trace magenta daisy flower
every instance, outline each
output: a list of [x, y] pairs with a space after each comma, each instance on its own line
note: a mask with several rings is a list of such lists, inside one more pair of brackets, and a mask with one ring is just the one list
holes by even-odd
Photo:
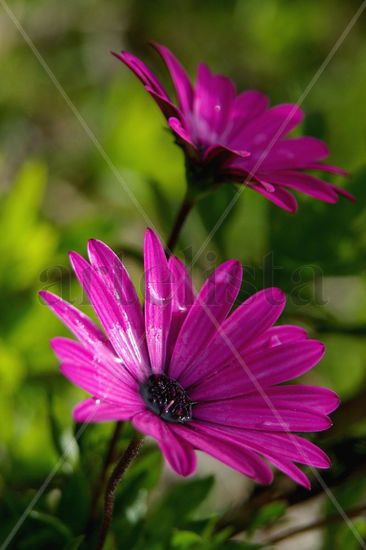
[[131, 421], [136, 430], [155, 439], [168, 463], [178, 474], [186, 476], [194, 472], [196, 465], [196, 449], [208, 453], [230, 467], [261, 483], [271, 483], [273, 475], [269, 462], [301, 485], [309, 487], [309, 480], [296, 464], [304, 464], [319, 468], [329, 468], [329, 459], [316, 445], [291, 432], [316, 432], [330, 427], [329, 415], [338, 405], [338, 397], [330, 389], [306, 385], [280, 385], [306, 372], [319, 362], [324, 352], [324, 344], [308, 338], [303, 328], [287, 325], [274, 326], [285, 306], [285, 296], [279, 289], [271, 288], [258, 292], [231, 312], [241, 286], [242, 268], [239, 262], [230, 260], [220, 265], [206, 281], [197, 295], [193, 291], [191, 279], [183, 263], [176, 256], [167, 260], [161, 243], [152, 231], [148, 229], [145, 240], [145, 308], [141, 307], [134, 287], [124, 266], [112, 250], [100, 241], [90, 240], [88, 250], [90, 263], [74, 252], [69, 255], [76, 275], [89, 298], [103, 331], [91, 319], [57, 296], [45, 291], [40, 294], [52, 310], [69, 328], [78, 340], [57, 337], [52, 340], [52, 347], [60, 361], [63, 375], [92, 396], [74, 407], [74, 419], [79, 422]]
[[269, 108], [268, 97], [257, 91], [247, 91], [237, 95], [234, 83], [225, 76], [212, 74], [205, 64], [199, 64], [196, 82], [193, 87], [181, 64], [165, 46], [153, 44], [167, 66], [176, 91], [177, 103], [172, 100], [156, 76], [144, 63], [129, 52], [122, 52], [114, 55], [129, 67], [141, 81], [148, 92], [156, 102], [166, 118], [177, 142], [183, 150], [186, 158], [187, 180], [196, 193], [205, 192], [214, 185], [229, 182], [244, 183], [286, 211], [295, 212], [298, 204], [291, 191], [298, 191], [328, 203], [336, 203], [340, 194], [353, 200], [351, 195], [343, 189], [306, 172], [319, 171], [347, 175], [343, 169], [324, 163], [329, 154], [328, 148], [323, 141], [309, 136], [297, 137], [288, 137], [289, 133], [303, 121], [304, 114], [296, 104], [284, 104]]

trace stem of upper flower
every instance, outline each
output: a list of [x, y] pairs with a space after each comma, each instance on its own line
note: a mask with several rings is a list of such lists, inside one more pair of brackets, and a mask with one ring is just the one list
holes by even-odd
[[138, 454], [143, 444], [143, 438], [134, 438], [129, 445], [117, 463], [108, 481], [105, 494], [103, 517], [102, 523], [96, 548], [98, 550], [102, 550], [104, 546], [112, 518], [115, 500], [116, 491], [119, 483], [122, 479], [123, 475], [129, 466]]
[[167, 256], [171, 255], [176, 245], [180, 235], [183, 226], [185, 222], [188, 215], [193, 207], [195, 203], [193, 198], [187, 194], [184, 199], [179, 210], [174, 224], [169, 238], [167, 243], [166, 250]]

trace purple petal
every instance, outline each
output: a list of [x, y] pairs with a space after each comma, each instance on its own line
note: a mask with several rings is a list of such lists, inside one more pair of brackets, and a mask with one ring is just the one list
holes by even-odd
[[263, 162], [261, 170], [265, 171], [280, 170], [285, 170], [293, 168], [307, 168], [310, 163], [319, 161], [329, 156], [329, 149], [323, 141], [309, 136], [305, 136], [296, 138], [286, 139], [277, 142], [271, 149], [270, 153]]
[[168, 351], [167, 355], [170, 359], [178, 335], [181, 327], [195, 299], [193, 289], [191, 277], [182, 261], [172, 255], [169, 260], [168, 264], [172, 278], [172, 316], [168, 344]]
[[273, 172], [273, 173], [261, 176], [274, 185], [278, 185], [299, 191], [305, 194], [328, 203], [336, 203], [338, 199], [337, 194], [330, 184], [311, 175], [301, 172], [287, 170], [289, 171]]
[[[289, 407], [290, 408], [305, 408], [321, 414], [329, 414], [338, 408], [340, 400], [336, 393], [326, 388], [315, 386], [295, 384], [266, 388], [265, 393], [273, 406], [277, 409]], [[256, 407], [263, 403], [263, 398], [256, 393], [245, 396], [246, 405]]]
[[251, 372], [256, 378], [267, 386], [281, 383], [290, 380], [303, 374], [311, 369], [320, 361], [324, 354], [325, 349], [324, 344], [316, 340], [308, 339], [303, 341], [293, 341], [280, 345], [255, 352], [249, 353], [245, 356], [245, 361]]
[[343, 188], [337, 186], [333, 184], [329, 184], [335, 192], [339, 195], [343, 196], [348, 199], [352, 201], [352, 202], [356, 202], [356, 200], [357, 200], [355, 196]]
[[118, 257], [107, 245], [100, 241], [96, 240], [90, 240], [88, 244], [88, 252], [90, 261], [92, 265], [97, 271], [103, 281], [120, 304], [120, 308], [124, 310], [126, 329], [131, 335], [132, 340], [138, 343], [139, 351], [145, 364], [149, 362], [147, 349], [145, 341], [145, 331], [144, 320], [141, 306], [134, 286], [125, 267]]
[[151, 366], [154, 373], [160, 373], [164, 370], [166, 357], [167, 346], [172, 314], [172, 291], [171, 276], [164, 250], [158, 238], [153, 231], [147, 229], [145, 237], [144, 255], [145, 259], [145, 315], [146, 335], [150, 358]]
[[240, 363], [232, 364], [211, 375], [208, 379], [203, 379], [195, 387], [189, 388], [190, 398], [195, 401], [221, 399], [239, 396], [253, 392], [257, 392], [259, 388], [263, 388], [291, 380], [303, 374], [315, 366], [320, 360], [324, 353], [324, 345], [320, 342], [308, 339], [301, 341], [294, 341], [268, 348], [264, 348], [256, 352], [250, 352], [245, 355]]
[[305, 488], [309, 490], [311, 489], [311, 483], [309, 479], [305, 473], [300, 470], [297, 466], [289, 461], [286, 461], [279, 457], [274, 457], [268, 456], [269, 459], [275, 467], [286, 475], [294, 481]]
[[106, 283], [102, 281], [100, 276], [90, 264], [75, 252], [70, 252], [70, 260], [76, 275], [84, 289], [105, 331], [117, 354], [122, 360], [126, 367], [133, 376], [139, 380], [149, 372], [149, 365], [144, 362], [144, 358], [140, 350], [140, 342], [135, 340], [134, 336], [131, 332], [131, 323], [126, 314], [124, 309], [115, 296], [111, 292]]
[[288, 212], [293, 213], [297, 211], [298, 205], [296, 200], [294, 196], [289, 192], [283, 189], [277, 187], [274, 192], [269, 192], [265, 190], [258, 186], [254, 186], [250, 185], [250, 187], [265, 197], [271, 202]]
[[127, 387], [131, 397], [138, 392], [138, 386], [136, 381], [121, 362], [119, 358], [112, 354], [108, 349], [101, 345], [92, 349], [86, 348], [77, 342], [67, 338], [58, 337], [51, 340], [51, 346], [58, 359], [63, 363], [77, 366], [78, 370], [85, 368], [90, 374], [91, 379], [90, 383], [97, 387], [97, 391], [86, 389], [84, 384], [83, 388], [90, 393], [99, 397], [102, 396], [101, 392], [105, 390], [103, 383], [115, 393], [121, 389], [122, 393], [120, 402], [122, 400]]
[[89, 398], [77, 404], [73, 411], [73, 417], [76, 422], [82, 423], [93, 423], [117, 421], [124, 420], [128, 420], [136, 414], [136, 410], [132, 407], [124, 407], [122, 410], [120, 406], [113, 405], [94, 398]]
[[132, 421], [135, 428], [139, 431], [154, 438], [157, 442], [167, 462], [176, 473], [182, 476], [187, 476], [193, 473], [196, 468], [196, 458], [195, 453], [191, 445], [181, 438], [179, 434], [175, 433], [171, 426], [160, 419], [153, 413], [146, 411], [134, 417]]
[[235, 96], [235, 87], [231, 80], [226, 77], [219, 75], [213, 75], [205, 64], [200, 64], [198, 68], [197, 82], [195, 88], [195, 93], [193, 110], [192, 129], [200, 141], [210, 143], [217, 139], [224, 131], [227, 126]]
[[313, 443], [297, 435], [290, 433], [282, 433], [248, 430], [244, 431], [238, 428], [224, 427], [217, 427], [221, 432], [246, 446], [250, 449], [263, 455], [268, 457], [270, 452], [271, 460], [275, 457], [279, 457], [289, 461], [293, 461], [302, 464], [324, 469], [330, 467], [330, 461], [327, 455], [317, 446]]
[[269, 103], [267, 96], [258, 91], [250, 90], [238, 95], [235, 99], [232, 107], [231, 118], [231, 123], [228, 128], [226, 135], [225, 141], [230, 145], [236, 137], [245, 127], [249, 122], [259, 117], [262, 113], [266, 111]]
[[196, 404], [194, 408], [194, 417], [200, 421], [235, 427], [250, 430], [279, 431], [315, 432], [326, 430], [332, 425], [330, 419], [326, 416], [305, 408], [302, 403], [297, 405], [292, 402], [288, 404], [282, 400], [277, 400], [275, 396], [270, 396], [264, 391], [262, 396], [256, 395], [252, 397], [240, 397], [219, 401]]
[[148, 87], [163, 98], [169, 100], [169, 97], [164, 88], [158, 79], [155, 75], [142, 61], [132, 54], [125, 51], [119, 52], [121, 53], [111, 52], [115, 57], [121, 61], [130, 69], [134, 72], [134, 73], [140, 80], [145, 87]]
[[152, 97], [160, 109], [167, 120], [171, 117], [181, 120], [183, 117], [178, 108], [168, 99], [164, 97], [148, 86], [146, 86], [146, 90]]
[[310, 170], [314, 170], [325, 171], [325, 172], [337, 174], [346, 177], [350, 175], [349, 172], [339, 167], [323, 163], [324, 162], [311, 162], [307, 164], [306, 169]]
[[230, 141], [230, 146], [234, 148], [240, 148], [245, 144], [249, 151], [256, 150], [263, 152], [268, 148], [268, 154], [273, 146], [284, 136], [299, 125], [304, 118], [304, 114], [300, 108], [295, 104], [282, 104], [274, 107], [266, 111], [260, 116], [252, 121]]
[[150, 94], [161, 110], [163, 114], [167, 119], [172, 116], [180, 118], [180, 113], [178, 108], [173, 104], [165, 90], [153, 72], [139, 59], [128, 52], [122, 52], [119, 54], [112, 52], [112, 54], [130, 68], [145, 86], [146, 91]]
[[272, 483], [273, 475], [268, 465], [263, 462], [257, 454], [232, 441], [222, 437], [217, 431], [206, 425], [202, 425], [196, 422], [183, 427], [176, 424], [172, 426], [173, 430], [197, 449], [207, 453], [228, 466], [252, 479], [264, 484]]
[[196, 384], [202, 378], [233, 361], [240, 359], [242, 350], [248, 346], [252, 340], [274, 324], [282, 313], [285, 306], [286, 298], [283, 292], [276, 288], [269, 288], [257, 293], [241, 304], [222, 325], [215, 335], [209, 346], [202, 347], [199, 354], [187, 371], [182, 381], [187, 385]]
[[229, 147], [221, 145], [213, 145], [208, 147], [204, 153], [202, 161], [206, 164], [213, 162], [220, 164], [222, 164], [231, 160], [239, 158], [246, 158], [250, 156], [249, 152], [242, 150], [241, 151], [230, 149]]
[[242, 121], [248, 121], [257, 117], [267, 110], [269, 102], [268, 97], [262, 93], [258, 91], [254, 90], [248, 90], [239, 94], [235, 99], [233, 109], [233, 115], [238, 117]]
[[180, 146], [181, 146], [188, 156], [194, 159], [199, 159], [200, 155], [199, 151], [194, 143], [191, 138], [188, 132], [183, 128], [182, 124], [179, 119], [171, 116], [168, 120], [168, 123], [171, 129], [174, 133]]
[[220, 441], [219, 448], [222, 442], [227, 442], [228, 445], [232, 445], [242, 453], [255, 453], [255, 456], [262, 455], [280, 470], [300, 484], [309, 487], [309, 482], [304, 474], [297, 467], [292, 464], [291, 460], [319, 468], [329, 468], [330, 464], [329, 459], [324, 452], [312, 443], [298, 436], [292, 434], [270, 433], [259, 431], [244, 431], [237, 428], [224, 427], [212, 425], [209, 426], [201, 423], [196, 422], [191, 426], [199, 430], [200, 434], [206, 432], [213, 441], [217, 440]]
[[207, 280], [189, 311], [178, 337], [169, 369], [171, 377], [181, 380], [182, 385], [189, 385], [189, 378], [182, 376], [185, 370], [192, 365], [200, 352], [206, 347], [229, 312], [236, 298], [240, 288], [242, 277], [242, 268], [239, 262], [231, 260], [220, 265]]
[[129, 414], [132, 409], [136, 413], [143, 411], [144, 403], [140, 397], [136, 392], [132, 392], [121, 384], [118, 387], [114, 386], [114, 379], [105, 377], [104, 371], [97, 371], [92, 364], [88, 368], [84, 365], [63, 363], [60, 367], [61, 373], [70, 381], [74, 384], [97, 398], [120, 407], [123, 412], [127, 407]]
[[106, 337], [100, 329], [90, 318], [73, 306], [59, 297], [48, 291], [41, 291], [39, 294], [49, 307], [82, 343], [93, 348], [102, 344], [111, 349], [111, 347]]
[[279, 325], [277, 326], [273, 326], [257, 337], [246, 347], [246, 351], [254, 351], [264, 347], [269, 348], [292, 341], [303, 340], [308, 338], [308, 335], [305, 329], [301, 327], [293, 325]]
[[191, 111], [193, 102], [193, 89], [185, 71], [181, 64], [168, 48], [153, 42], [152, 45], [162, 57], [170, 73], [174, 85], [181, 109], [185, 112]]

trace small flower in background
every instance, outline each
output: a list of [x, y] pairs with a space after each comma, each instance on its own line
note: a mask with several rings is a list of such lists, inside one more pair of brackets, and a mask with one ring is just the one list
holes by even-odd
[[323, 162], [329, 155], [328, 147], [321, 140], [307, 136], [292, 138], [286, 136], [303, 121], [304, 114], [296, 104], [284, 104], [269, 108], [268, 98], [259, 91], [247, 91], [237, 95], [234, 83], [227, 76], [213, 75], [205, 64], [199, 64], [196, 83], [193, 87], [182, 65], [166, 47], [153, 44], [167, 66], [176, 91], [177, 105], [173, 102], [156, 76], [144, 63], [129, 52], [113, 53], [133, 71], [159, 106], [186, 157], [187, 179], [192, 193], [206, 193], [213, 185], [229, 182], [244, 183], [283, 209], [292, 212], [297, 210], [297, 203], [291, 191], [298, 191], [329, 203], [336, 203], [339, 195], [354, 199], [347, 191], [306, 172], [313, 170], [346, 175], [345, 170]]
[[126, 269], [112, 250], [100, 241], [90, 240], [88, 248], [90, 264], [74, 251], [70, 256], [76, 275], [83, 287], [105, 332], [101, 331], [94, 322], [67, 302], [48, 292], [41, 292], [42, 298], [78, 339], [54, 338], [51, 345], [61, 363], [61, 371], [69, 380], [92, 395], [74, 408], [74, 420], [81, 422], [97, 422], [129, 420], [137, 430], [156, 439], [169, 465], [179, 474], [185, 476], [193, 473], [196, 467], [195, 450], [204, 451], [232, 468], [261, 483], [270, 483], [274, 477], [268, 461], [301, 485], [310, 487], [309, 480], [296, 463], [327, 469], [329, 459], [317, 446], [292, 432], [314, 432], [327, 429], [331, 424], [327, 415], [337, 408], [339, 400], [335, 393], [325, 388], [305, 385], [281, 385], [310, 370], [322, 358], [324, 347], [319, 341], [309, 339], [301, 327], [286, 325], [273, 326], [285, 307], [285, 297], [279, 289], [271, 288], [258, 292], [230, 313], [241, 286], [242, 268], [239, 262], [230, 260], [219, 266], [195, 296], [191, 279], [183, 263], [174, 256], [167, 260], [161, 243], [152, 231], [148, 229], [145, 240], [145, 302], [144, 313]]

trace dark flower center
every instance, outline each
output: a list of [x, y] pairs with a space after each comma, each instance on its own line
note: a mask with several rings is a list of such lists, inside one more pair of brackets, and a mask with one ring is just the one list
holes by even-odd
[[163, 374], [156, 375], [152, 374], [140, 387], [140, 393], [146, 404], [147, 408], [168, 422], [183, 423], [187, 422], [192, 419], [192, 409], [193, 403], [189, 398], [186, 392], [176, 380], [170, 378]]

